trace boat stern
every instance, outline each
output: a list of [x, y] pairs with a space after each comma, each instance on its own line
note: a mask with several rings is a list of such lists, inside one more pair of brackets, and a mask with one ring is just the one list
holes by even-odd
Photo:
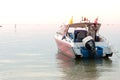
[[83, 47], [85, 46], [81, 43], [74, 43], [73, 50], [75, 54], [76, 57], [78, 57], [78, 56], [82, 58], [83, 57], [87, 57], [85, 58], [90, 57], [111, 57], [113, 55], [113, 51], [111, 46], [102, 45], [106, 43], [102, 42], [101, 43], [99, 42], [100, 43], [97, 42], [95, 47], [96, 53], [97, 54], [91, 55], [86, 47]]

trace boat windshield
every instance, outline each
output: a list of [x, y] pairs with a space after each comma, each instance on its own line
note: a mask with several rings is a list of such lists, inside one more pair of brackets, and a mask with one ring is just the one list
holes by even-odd
[[82, 41], [87, 35], [87, 30], [75, 30], [74, 33], [74, 42], [82, 42]]
[[74, 41], [75, 42], [82, 42], [82, 39], [86, 37], [88, 33], [88, 27], [82, 27], [84, 28], [80, 27], [69, 27], [68, 34], [71, 40], [72, 38]]

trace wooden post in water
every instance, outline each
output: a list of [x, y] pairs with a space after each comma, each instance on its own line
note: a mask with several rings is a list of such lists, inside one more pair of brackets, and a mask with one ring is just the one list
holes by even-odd
[[16, 33], [16, 30], [17, 24], [14, 25], [15, 31]]

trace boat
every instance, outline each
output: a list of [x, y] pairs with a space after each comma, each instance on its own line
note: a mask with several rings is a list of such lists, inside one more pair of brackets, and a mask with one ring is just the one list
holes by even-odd
[[55, 39], [58, 49], [59, 52], [60, 50], [63, 54], [68, 56], [72, 58], [84, 58], [103, 57], [107, 57], [107, 58], [112, 56], [113, 54], [112, 46], [110, 44], [107, 39], [99, 34], [100, 26], [101, 28], [101, 23], [98, 22], [98, 18], [96, 18], [94, 22], [92, 22], [85, 18], [81, 18], [83, 19], [81, 21], [77, 23], [73, 23], [73, 20], [70, 20], [72, 21], [68, 24], [65, 24], [61, 25], [55, 35]]

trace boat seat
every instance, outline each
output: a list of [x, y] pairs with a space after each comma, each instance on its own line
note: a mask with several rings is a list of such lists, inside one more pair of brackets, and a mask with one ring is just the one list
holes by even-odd
[[73, 38], [73, 34], [72, 33], [68, 33], [69, 36], [72, 40]]

